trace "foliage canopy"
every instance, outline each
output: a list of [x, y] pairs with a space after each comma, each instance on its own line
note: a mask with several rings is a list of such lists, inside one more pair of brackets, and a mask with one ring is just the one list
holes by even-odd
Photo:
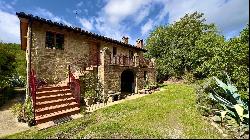
[[194, 13], [186, 15], [178, 21], [172, 24], [156, 27], [154, 31], [151, 32], [146, 42], [146, 48], [148, 51], [146, 56], [150, 58], [156, 58], [157, 70], [158, 73], [157, 78], [159, 81], [168, 79], [170, 77], [180, 78], [186, 75], [187, 73], [193, 75], [194, 78], [199, 80], [210, 77], [215, 76], [221, 79], [226, 79], [224, 72], [225, 72], [230, 76], [233, 83], [235, 83], [242, 96], [248, 99], [246, 90], [249, 88], [249, 75], [248, 77], [249, 69], [249, 25], [247, 25], [245, 29], [242, 30], [239, 36], [226, 40], [218, 31], [215, 24], [209, 24], [207, 23], [203, 13], [194, 12]]

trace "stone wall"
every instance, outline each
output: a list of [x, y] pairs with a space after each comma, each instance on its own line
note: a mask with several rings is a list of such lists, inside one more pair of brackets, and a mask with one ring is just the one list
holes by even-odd
[[[87, 60], [85, 56], [89, 54], [89, 49], [91, 45], [90, 43], [86, 41], [86, 37], [78, 35], [75, 33], [64, 30], [44, 24], [35, 23], [33, 24], [32, 33], [33, 33], [32, 40], [33, 40], [31, 50], [31, 62], [32, 68], [34, 68], [36, 72], [39, 79], [43, 79], [47, 81], [49, 84], [56, 83], [57, 83], [67, 78], [68, 72], [68, 66], [69, 64], [74, 65], [79, 67]], [[52, 31], [62, 33], [64, 34], [64, 50], [46, 48], [45, 45], [45, 41], [46, 31]]]
[[146, 81], [144, 78], [144, 71], [146, 71], [148, 75], [148, 81], [149, 83], [153, 83], [156, 82], [155, 68], [142, 68], [130, 66], [126, 66], [112, 65], [109, 64], [109, 60], [110, 58], [108, 57], [111, 52], [109, 48], [105, 48], [103, 52], [102, 50], [103, 56], [102, 54], [102, 59], [105, 59], [104, 63], [103, 69], [103, 74], [101, 71], [100, 75], [101, 74], [103, 78], [101, 78], [103, 83], [104, 83], [104, 93], [108, 93], [106, 92], [113, 90], [111, 91], [120, 92], [121, 90], [121, 76], [123, 71], [127, 70], [131, 70], [134, 74], [135, 88], [135, 92], [138, 93], [138, 90], [142, 90], [146, 83]]
[[138, 90], [142, 90], [146, 83], [146, 80], [144, 80], [144, 71], [147, 71], [148, 77], [148, 81], [149, 83], [153, 83], [157, 81], [155, 81], [155, 76], [154, 69], [148, 68], [142, 68], [123, 66], [111, 65], [107, 67], [109, 68], [107, 69], [106, 69], [104, 78], [105, 76], [106, 78], [105, 83], [106, 83], [104, 87], [106, 92], [110, 90], [118, 92], [121, 90], [121, 78], [122, 72], [124, 72], [126, 70], [131, 70], [134, 74], [135, 88], [135, 92], [138, 93]]

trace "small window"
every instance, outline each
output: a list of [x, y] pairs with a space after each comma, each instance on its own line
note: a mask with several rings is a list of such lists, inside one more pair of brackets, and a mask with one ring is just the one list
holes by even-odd
[[117, 54], [117, 48], [115, 47], [113, 47], [113, 56], [116, 56]]
[[65, 35], [56, 33], [48, 31], [47, 30], [46, 35], [45, 47], [53, 49], [54, 48], [59, 49], [63, 49], [64, 47], [64, 36]]
[[56, 44], [55, 48], [58, 49], [63, 49], [64, 39], [64, 35], [62, 34], [56, 34]]
[[129, 50], [129, 58], [132, 59], [133, 59], [134, 54], [133, 51]]
[[46, 40], [45, 44], [46, 46], [44, 47], [51, 48], [51, 49], [55, 46], [54, 37], [54, 33], [50, 32], [46, 32]]
[[147, 71], [144, 71], [144, 80], [147, 81]]

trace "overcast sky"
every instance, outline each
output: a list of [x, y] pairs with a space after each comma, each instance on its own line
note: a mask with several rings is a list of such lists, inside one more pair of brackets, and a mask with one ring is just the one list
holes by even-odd
[[129, 36], [129, 43], [134, 45], [137, 38], [146, 39], [151, 31], [157, 26], [160, 25], [169, 24], [179, 20], [179, 18], [183, 16], [187, 13], [191, 13], [196, 11], [204, 13], [208, 23], [215, 23], [218, 27], [219, 30], [227, 39], [238, 35], [241, 30], [245, 27], [249, 20], [249, 0], [87, 0], [31, 0], [0, 0], [0, 40], [7, 42], [20, 43], [20, 36], [19, 21], [15, 13], [22, 11], [26, 13], [41, 17], [72, 26], [76, 26], [86, 30], [100, 34], [114, 39], [121, 40], [122, 36]]

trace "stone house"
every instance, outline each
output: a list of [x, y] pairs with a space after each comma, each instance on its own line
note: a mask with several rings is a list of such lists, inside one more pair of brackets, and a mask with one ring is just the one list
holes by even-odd
[[[143, 47], [143, 40], [138, 39], [135, 46], [128, 43], [128, 38], [123, 36], [122, 41], [116, 40], [103, 36], [80, 29], [81, 28], [72, 27], [31, 15], [21, 12], [16, 14], [20, 20], [20, 26], [21, 48], [26, 51], [27, 69], [27, 90], [30, 94], [33, 90], [31, 87], [32, 81], [31, 77], [34, 76], [32, 69], [35, 73], [36, 80], [38, 80], [46, 82], [47, 86], [56, 85], [61, 85], [63, 88], [63, 84], [67, 85], [70, 79], [69, 72], [69, 68], [75, 79], [77, 79], [85, 72], [93, 72], [98, 76], [103, 86], [102, 94], [106, 94], [110, 91], [119, 92], [131, 92], [136, 93], [144, 87], [146, 83], [155, 83], [156, 79], [154, 65], [154, 61], [145, 59], [142, 54], [147, 51]], [[35, 92], [45, 91], [38, 87]], [[36, 98], [40, 94], [36, 93]]]

